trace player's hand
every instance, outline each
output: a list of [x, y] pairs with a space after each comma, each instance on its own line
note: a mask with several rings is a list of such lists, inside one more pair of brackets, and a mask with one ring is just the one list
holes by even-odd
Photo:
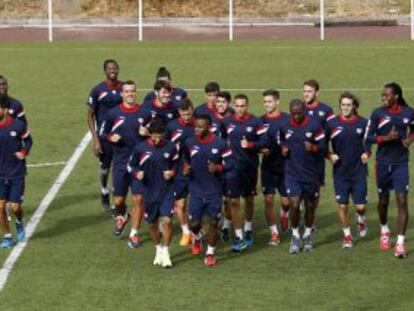
[[283, 146], [281, 150], [282, 154], [283, 157], [287, 157], [289, 152], [289, 148], [287, 146]]
[[216, 165], [210, 161], [207, 161], [207, 167], [209, 172], [211, 173], [215, 173], [216, 171]]
[[191, 166], [187, 164], [188, 165], [184, 165], [183, 168], [183, 170], [182, 171], [184, 176], [186, 176], [190, 175], [191, 171]]
[[24, 160], [26, 157], [26, 155], [22, 152], [16, 152], [15, 155], [19, 160]]
[[361, 155], [361, 160], [363, 164], [367, 164], [368, 162], [369, 157], [368, 152], [367, 154], [366, 152]]
[[112, 134], [109, 139], [112, 143], [116, 143], [120, 141], [121, 140], [121, 136], [118, 134]]
[[330, 160], [332, 164], [334, 164], [340, 159], [338, 155], [336, 154], [332, 154], [329, 156], [329, 160]]
[[398, 139], [399, 134], [398, 133], [395, 129], [395, 126], [393, 126], [389, 133], [385, 136], [385, 140], [388, 141], [394, 140]]
[[139, 130], [139, 135], [144, 136], [149, 136], [149, 133], [148, 128], [142, 125], [140, 125]]
[[249, 142], [244, 135], [243, 138], [241, 141], [241, 147], [244, 148], [249, 148]]
[[143, 180], [144, 178], [144, 171], [138, 171], [136, 174], [136, 178], [139, 180]]
[[261, 153], [266, 156], [270, 154], [270, 150], [267, 148], [263, 148], [265, 149], [261, 149], [260, 152]]
[[304, 142], [305, 146], [305, 150], [308, 151], [312, 151], [312, 144], [310, 142], [306, 141]]
[[92, 144], [92, 149], [93, 153], [96, 157], [100, 157], [98, 156], [103, 153], [102, 150], [100, 142], [98, 138], [94, 136]]
[[170, 180], [174, 175], [174, 171], [172, 170], [167, 170], [163, 172], [164, 178], [166, 180]]

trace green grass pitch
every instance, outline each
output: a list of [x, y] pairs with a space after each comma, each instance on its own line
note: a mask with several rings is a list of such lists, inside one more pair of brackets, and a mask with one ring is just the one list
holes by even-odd
[[[17, 262], [0, 297], [0, 310], [209, 310], [330, 309], [414, 309], [413, 253], [405, 260], [394, 259], [391, 251], [384, 253], [379, 252], [377, 233], [376, 195], [373, 177], [373, 158], [370, 163], [368, 219], [370, 231], [365, 239], [358, 239], [352, 252], [340, 249], [342, 235], [337, 219], [329, 169], [317, 217], [318, 231], [315, 237], [316, 250], [310, 254], [288, 255], [288, 236], [283, 234], [281, 246], [274, 248], [267, 246], [269, 234], [264, 220], [262, 196], [258, 195], [255, 219], [256, 241], [254, 247], [240, 254], [231, 254], [228, 244], [220, 244], [218, 251], [219, 266], [205, 269], [202, 258], [193, 258], [187, 249], [179, 247], [177, 234], [171, 248], [174, 267], [168, 271], [151, 265], [154, 253], [147, 230], [147, 224], [143, 225], [143, 247], [133, 252], [127, 246], [125, 237], [114, 237], [111, 216], [103, 212], [99, 202], [98, 165], [89, 147], [42, 219], [33, 237]], [[397, 81], [408, 90], [404, 93], [409, 102], [414, 103], [414, 45], [408, 42], [299, 42], [244, 42], [234, 43], [116, 43], [0, 44], [1, 73], [9, 78], [10, 92], [25, 104], [34, 139], [34, 147], [28, 163], [67, 161], [86, 131], [86, 99], [91, 86], [103, 79], [102, 64], [105, 58], [116, 58], [121, 66], [120, 79], [135, 79], [141, 88], [151, 88], [157, 68], [164, 64], [172, 73], [176, 86], [199, 89], [209, 80], [218, 80], [224, 89], [275, 88], [299, 90], [282, 92], [282, 104], [285, 111], [290, 98], [301, 96], [300, 90], [303, 80], [314, 77], [321, 83], [321, 100], [332, 105], [336, 111], [339, 92], [329, 89], [377, 88], [377, 91], [355, 91], [362, 101], [361, 114], [367, 116], [379, 103], [380, 89], [386, 82]], [[25, 206], [27, 221], [63, 167], [29, 168]], [[251, 100], [251, 109], [258, 115], [263, 112], [260, 91], [247, 92]], [[414, 220], [412, 217], [407, 235], [409, 251], [414, 249]], [[189, 94], [197, 105], [203, 100], [203, 92], [193, 91]], [[390, 214], [391, 229], [395, 232], [395, 205], [392, 199]], [[4, 262], [10, 251], [0, 250], [0, 263]], [[414, 204], [414, 196], [410, 194], [410, 203]]]

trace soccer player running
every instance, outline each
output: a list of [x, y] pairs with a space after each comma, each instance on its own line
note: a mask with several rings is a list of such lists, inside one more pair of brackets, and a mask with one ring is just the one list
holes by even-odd
[[269, 245], [273, 246], [277, 246], [280, 242], [278, 229], [276, 223], [276, 216], [274, 204], [274, 198], [276, 190], [279, 192], [281, 198], [280, 221], [282, 231], [287, 231], [289, 219], [289, 200], [287, 196], [284, 181], [284, 157], [282, 156], [279, 141], [279, 132], [284, 123], [289, 122], [289, 115], [281, 111], [280, 104], [280, 93], [276, 90], [270, 89], [263, 92], [263, 102], [266, 113], [261, 118], [263, 124], [267, 125], [268, 129], [267, 133], [269, 144], [262, 150], [263, 154], [261, 165], [261, 183], [264, 197], [265, 209], [265, 217], [269, 227], [271, 235]]
[[[168, 141], [165, 136], [167, 130], [164, 122], [160, 119], [156, 119], [149, 125], [150, 138], [136, 147], [129, 163], [134, 177], [143, 182], [144, 208], [145, 212], [144, 216], [150, 225], [149, 229], [156, 251], [156, 255], [153, 264], [165, 267], [171, 267], [172, 263], [170, 258], [169, 249], [172, 237], [172, 225], [171, 218], [174, 206], [174, 190], [175, 162], [178, 158], [178, 152], [174, 144]], [[161, 218], [162, 226], [162, 242], [159, 229], [159, 218]]]
[[193, 255], [199, 255], [202, 251], [202, 245], [200, 232], [202, 228], [202, 219], [203, 215], [209, 215], [209, 224], [207, 236], [207, 240], [208, 244], [205, 259], [205, 266], [214, 266], [218, 263], [214, 255], [218, 239], [218, 223], [220, 218], [223, 198], [223, 172], [231, 169], [232, 165], [231, 156], [232, 152], [225, 140], [217, 136], [211, 132], [211, 118], [207, 115], [201, 115], [197, 117], [195, 129], [196, 133], [195, 137], [188, 138], [185, 142], [184, 150], [186, 151], [186, 162], [183, 169], [185, 175], [189, 175], [189, 189], [190, 193], [189, 210], [189, 216], [194, 237], [191, 250]]
[[16, 119], [16, 118], [27, 124], [27, 121], [24, 108], [22, 104], [19, 100], [15, 98], [10, 96], [8, 91], [9, 91], [8, 81], [6, 77], [2, 75], [0, 75], [0, 95], [1, 97], [5, 97], [8, 101], [9, 103], [9, 107], [8, 111], [9, 115]]
[[214, 116], [214, 115], [217, 111], [216, 104], [217, 96], [220, 91], [220, 87], [218, 83], [213, 81], [211, 81], [206, 84], [204, 88], [205, 95], [206, 97], [206, 101], [198, 107], [196, 108], [194, 112], [195, 116], [204, 115], [209, 115], [213, 120]]
[[[171, 98], [171, 100], [174, 105], [178, 105], [179, 102], [183, 99], [187, 98], [188, 96], [187, 92], [183, 89], [176, 87], [172, 87]], [[163, 81], [167, 82], [172, 85], [172, 80], [170, 72], [165, 68], [167, 67], [160, 67], [156, 75], [156, 82], [159, 81]], [[155, 90], [150, 92], [144, 97], [144, 102], [148, 102], [146, 101], [152, 102], [157, 96], [156, 97], [156, 92]]]
[[119, 105], [122, 101], [121, 90], [122, 92], [122, 82], [118, 81], [119, 65], [114, 59], [106, 59], [103, 66], [106, 80], [96, 85], [91, 91], [87, 103], [88, 107], [87, 116], [87, 120], [88, 126], [92, 135], [92, 146], [94, 155], [99, 158], [100, 164], [101, 199], [103, 209], [106, 211], [111, 211], [110, 196], [110, 191], [108, 187], [108, 179], [112, 161], [112, 148], [109, 142], [100, 138], [99, 132], [108, 112], [113, 108]]
[[405, 244], [405, 237], [408, 221], [408, 202], [409, 168], [408, 164], [409, 158], [409, 147], [414, 139], [414, 111], [407, 104], [403, 96], [403, 91], [399, 84], [392, 82], [384, 86], [382, 93], [382, 106], [374, 110], [369, 121], [367, 140], [369, 145], [376, 143], [378, 147], [376, 153], [376, 176], [378, 192], [378, 211], [381, 228], [380, 233], [380, 248], [384, 251], [391, 248], [390, 233], [388, 225], [388, 219], [389, 196], [390, 189], [395, 191], [397, 207], [397, 242], [395, 246], [394, 256], [401, 258], [405, 258], [408, 254]]
[[179, 160], [176, 167], [177, 175], [175, 178], [174, 190], [175, 194], [175, 212], [181, 225], [182, 231], [182, 236], [180, 240], [180, 246], [188, 246], [190, 243], [191, 233], [188, 224], [187, 208], [188, 186], [188, 177], [182, 174], [182, 166], [185, 162], [183, 150], [183, 145], [185, 140], [195, 135], [194, 127], [195, 125], [195, 119], [193, 115], [193, 104], [190, 99], [186, 98], [181, 100], [178, 106], [179, 117], [173, 121], [169, 122], [167, 126], [169, 139], [174, 143], [179, 151]]
[[[259, 157], [258, 152], [265, 147], [267, 142], [266, 138], [267, 126], [263, 125], [259, 118], [256, 117], [248, 112], [249, 104], [248, 97], [244, 94], [235, 95], [233, 108], [235, 113], [224, 120], [223, 125], [226, 129], [226, 138], [229, 142], [234, 155], [235, 163], [235, 168], [226, 175], [226, 195], [230, 200], [232, 224], [235, 231], [235, 238], [232, 247], [233, 251], [240, 252], [248, 246], [253, 246], [253, 228], [252, 223], [254, 212], [254, 198], [256, 194], [256, 187], [258, 175]], [[244, 226], [244, 236], [243, 233], [243, 220], [240, 214], [240, 197], [244, 198], [245, 219]]]
[[349, 203], [349, 197], [351, 196], [356, 207], [357, 217], [357, 225], [360, 237], [364, 237], [367, 232], [367, 228], [365, 215], [367, 200], [367, 180], [368, 170], [366, 164], [370, 155], [365, 146], [365, 134], [368, 120], [358, 115], [359, 100], [352, 94], [348, 92], [345, 92], [340, 95], [339, 102], [340, 114], [327, 122], [327, 130], [326, 137], [331, 143], [332, 151], [328, 152], [329, 158], [333, 165], [333, 175], [335, 194], [338, 205], [338, 215], [343, 231], [343, 239], [342, 248], [353, 248], [353, 238], [351, 232], [348, 207]]
[[32, 144], [32, 139], [26, 124], [19, 119], [15, 119], [9, 115], [10, 104], [7, 97], [1, 95], [0, 100], [0, 223], [3, 234], [3, 239], [0, 245], [1, 248], [9, 248], [13, 246], [14, 242], [10, 229], [6, 209], [6, 204], [10, 201], [12, 210], [16, 218], [16, 229], [17, 241], [23, 241], [25, 238], [25, 228], [23, 218], [22, 202], [25, 188], [26, 163], [25, 159], [30, 151]]
[[285, 164], [285, 183], [287, 195], [290, 201], [290, 221], [292, 233], [290, 248], [290, 254], [300, 253], [301, 241], [299, 230], [300, 214], [300, 205], [302, 200], [304, 200], [305, 212], [305, 228], [303, 236], [303, 247], [304, 251], [309, 251], [313, 250], [312, 227], [314, 220], [317, 199], [319, 195], [320, 181], [320, 162], [324, 159], [319, 155], [325, 153], [325, 133], [320, 123], [306, 114], [306, 105], [301, 99], [295, 99], [290, 102], [290, 121], [283, 126], [280, 132], [280, 136], [282, 148], [282, 155], [286, 157]]
[[150, 115], [142, 111], [140, 106], [136, 103], [137, 95], [135, 81], [129, 80], [122, 85], [122, 94], [123, 102], [118, 106], [109, 111], [105, 119], [101, 137], [110, 142], [113, 148], [113, 157], [112, 174], [114, 190], [113, 193], [114, 215], [116, 223], [114, 233], [116, 235], [121, 235], [129, 218], [125, 201], [129, 190], [131, 190], [134, 207], [132, 214], [132, 219], [131, 232], [129, 236], [128, 243], [131, 248], [137, 248], [140, 246], [139, 237], [139, 229], [143, 213], [142, 200], [142, 183], [138, 180], [134, 179], [128, 170], [128, 162], [136, 145], [145, 140], [145, 136], [142, 135], [145, 131], [144, 127], [151, 119]]

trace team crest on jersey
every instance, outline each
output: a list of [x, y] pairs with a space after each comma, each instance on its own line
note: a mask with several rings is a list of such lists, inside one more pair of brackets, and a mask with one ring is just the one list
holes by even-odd
[[142, 118], [138, 118], [138, 121], [141, 125], [144, 121], [144, 119]]
[[218, 149], [217, 148], [213, 148], [212, 151], [213, 154], [217, 154], [218, 153]]
[[403, 121], [404, 124], [408, 124], [409, 123], [409, 119], [408, 118], [404, 118]]
[[361, 128], [357, 128], [356, 131], [358, 134], [362, 134], [363, 133], [363, 129]]
[[313, 132], [306, 132], [305, 134], [307, 138], [311, 138], [313, 134], [311, 133]]
[[168, 113], [167, 116], [170, 120], [171, 119], [173, 118], [173, 114], [172, 113]]
[[313, 115], [314, 111], [313, 110], [309, 110], [308, 113], [309, 115]]
[[112, 90], [112, 94], [117, 94], [117, 91], [116, 90]]
[[247, 127], [246, 128], [247, 133], [248, 132], [252, 132], [253, 131], [253, 127], [249, 127], [251, 126]]
[[14, 137], [17, 136], [17, 132], [15, 131], [11, 131], [10, 134], [10, 136]]
[[325, 114], [325, 112], [323, 111], [319, 111], [318, 115], [319, 113], [319, 116], [323, 117]]
[[180, 101], [181, 100], [181, 96], [180, 95], [176, 95], [178, 96], [175, 96], [176, 101]]
[[13, 109], [9, 109], [9, 114], [12, 114], [10, 115], [14, 114], [14, 110]]
[[167, 160], [170, 156], [170, 154], [168, 153], [164, 153], [164, 156]]
[[152, 118], [155, 118], [157, 115], [158, 114], [154, 111], [150, 111]]

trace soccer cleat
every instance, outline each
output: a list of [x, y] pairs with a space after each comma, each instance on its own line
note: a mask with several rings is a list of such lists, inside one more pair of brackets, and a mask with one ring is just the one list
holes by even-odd
[[227, 228], [223, 228], [221, 231], [221, 236], [223, 241], [229, 241], [230, 239], [230, 230]]
[[360, 237], [365, 237], [367, 233], [367, 226], [365, 221], [360, 222], [359, 220], [357, 223], [357, 226]]
[[347, 249], [351, 249], [353, 246], [353, 239], [351, 235], [345, 235], [343, 239], [342, 248]]
[[271, 246], [275, 246], [279, 245], [280, 242], [279, 235], [277, 232], [273, 232], [271, 236], [271, 239], [268, 244]]
[[128, 213], [126, 217], [124, 216], [117, 216], [115, 219], [116, 222], [115, 227], [114, 234], [117, 236], [121, 235], [124, 229], [130, 218], [130, 214]]
[[11, 248], [13, 246], [14, 242], [13, 243], [13, 239], [10, 235], [10, 237], [4, 237], [2, 242], [1, 243], [0, 247], [3, 248]]
[[288, 230], [289, 226], [289, 218], [286, 214], [286, 216], [281, 216], [280, 219], [280, 227], [282, 231], [282, 232], [286, 232]]
[[21, 222], [17, 222], [16, 220], [16, 232], [17, 240], [20, 242], [24, 240], [25, 238], [25, 226], [23, 220]]
[[136, 234], [133, 235], [128, 237], [128, 246], [132, 249], [136, 249], [140, 247], [141, 245], [139, 240], [139, 236]]
[[395, 247], [394, 256], [398, 258], [406, 258], [407, 256], [407, 252], [404, 243], [397, 243]]
[[191, 234], [189, 233], [183, 233], [180, 241], [180, 246], [188, 246], [190, 243], [191, 238]]
[[235, 252], [240, 252], [246, 248], [247, 246], [246, 242], [238, 237], [236, 237], [234, 241], [232, 246], [232, 250]]
[[388, 232], [384, 233], [380, 233], [380, 249], [383, 251], [389, 250], [391, 247], [390, 237], [390, 233]]
[[253, 245], [254, 240], [253, 239], [253, 231], [245, 231], [244, 235], [244, 239], [245, 243], [248, 247], [252, 247]]
[[168, 251], [164, 251], [162, 254], [161, 259], [163, 269], [164, 268], [172, 267], [172, 264], [169, 253]]
[[312, 235], [308, 235], [303, 237], [303, 250], [306, 252], [314, 251], [312, 250], [314, 249], [313, 244]]
[[108, 212], [112, 210], [110, 202], [110, 194], [108, 193], [105, 194], [101, 193], [101, 201], [102, 207], [104, 211]]
[[289, 253], [292, 254], [296, 254], [300, 252], [300, 238], [296, 237], [297, 236], [292, 235], [290, 246]]
[[156, 251], [156, 255], [154, 260], [153, 263], [154, 266], [161, 266], [162, 264], [162, 253], [163, 255], [161, 248], [160, 251], [157, 247]]
[[214, 255], [215, 254], [207, 254], [205, 257], [205, 258], [204, 262], [207, 267], [212, 267], [217, 265], [217, 261]]
[[196, 256], [200, 254], [201, 254], [202, 250], [202, 241], [199, 239], [194, 238], [191, 248], [191, 253]]

